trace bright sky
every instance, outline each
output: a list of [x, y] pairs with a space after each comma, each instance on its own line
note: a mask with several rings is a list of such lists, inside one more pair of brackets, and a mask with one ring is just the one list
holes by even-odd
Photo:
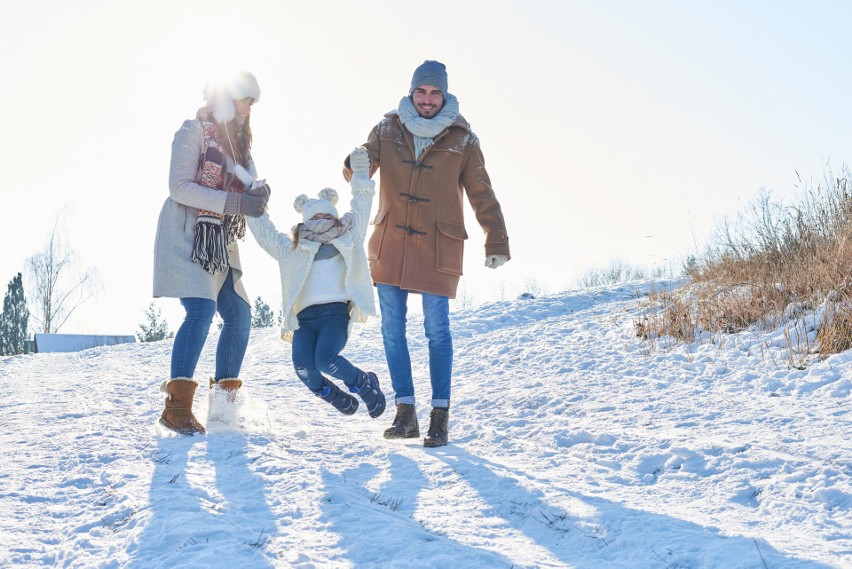
[[[530, 278], [551, 292], [569, 288], [587, 269], [604, 267], [616, 258], [651, 268], [702, 248], [708, 231], [724, 214], [735, 214], [764, 187], [789, 197], [799, 177], [821, 181], [827, 165], [838, 172], [850, 156], [852, 117], [849, 108], [852, 4], [842, 1], [679, 1], [461, 0], [445, 4], [380, 1], [277, 2], [151, 1], [140, 4], [100, 1], [0, 1], [0, 99], [6, 135], [0, 139], [0, 194], [6, 209], [0, 235], [7, 248], [0, 261], [1, 290], [43, 245], [59, 211], [64, 211], [69, 242], [83, 265], [96, 267], [103, 287], [62, 332], [134, 334], [151, 299], [153, 242], [158, 213], [166, 196], [170, 141], [184, 119], [195, 116], [205, 79], [224, 67], [246, 67], [258, 76], [263, 96], [253, 110], [254, 154], [260, 173], [274, 190], [269, 212], [281, 228], [299, 221], [291, 203], [295, 195], [335, 186], [348, 204], [348, 189], [339, 172], [342, 159], [406, 93], [413, 69], [426, 58], [447, 64], [450, 89], [480, 139], [491, 177], [507, 221], [513, 259], [498, 271], [483, 268], [483, 235], [470, 212], [463, 287], [480, 301], [516, 296]], [[276, 306], [280, 297], [277, 266], [249, 237], [241, 244], [248, 292]], [[183, 314], [176, 299], [158, 302], [174, 330]]]

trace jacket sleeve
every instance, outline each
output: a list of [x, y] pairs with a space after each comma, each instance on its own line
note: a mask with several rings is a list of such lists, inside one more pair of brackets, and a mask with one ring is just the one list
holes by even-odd
[[372, 180], [366, 180], [354, 177], [351, 181], [352, 198], [351, 203], [351, 209], [355, 218], [355, 229], [357, 241], [362, 244], [366, 237], [372, 205], [373, 198], [375, 194], [375, 182]]
[[180, 204], [191, 207], [220, 213], [224, 213], [227, 192], [203, 186], [196, 182], [196, 178], [204, 142], [203, 128], [199, 122], [194, 120], [187, 120], [176, 133], [172, 144], [169, 177], [169, 189], [171, 198]]
[[485, 233], [485, 255], [503, 255], [510, 257], [508, 238], [504, 219], [501, 208], [491, 184], [490, 179], [484, 163], [484, 157], [481, 151], [478, 138], [472, 134], [472, 139], [468, 145], [461, 173], [461, 181], [478, 223]]
[[282, 261], [285, 257], [288, 251], [292, 249], [292, 239], [288, 234], [278, 231], [266, 211], [260, 217], [256, 218], [246, 217], [246, 223], [259, 245], [270, 255], [278, 261]]
[[[371, 167], [370, 176], [371, 178], [380, 167], [380, 158], [381, 143], [379, 134], [380, 128], [380, 124], [374, 127], [368, 136], [368, 141], [362, 145], [367, 149], [370, 156], [371, 162]], [[349, 159], [349, 154], [344, 158], [343, 169], [343, 174], [344, 178], [347, 182], [351, 181], [353, 173], [350, 166]]]

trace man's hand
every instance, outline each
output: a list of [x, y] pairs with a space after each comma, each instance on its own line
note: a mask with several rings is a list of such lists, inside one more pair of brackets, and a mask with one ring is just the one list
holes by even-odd
[[485, 267], [495, 269], [501, 266], [506, 263], [509, 259], [509, 257], [505, 255], [490, 255], [486, 256], [485, 263]]

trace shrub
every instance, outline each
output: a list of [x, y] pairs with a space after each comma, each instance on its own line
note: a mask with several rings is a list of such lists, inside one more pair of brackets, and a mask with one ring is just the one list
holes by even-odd
[[847, 290], [852, 284], [852, 243], [849, 238], [852, 227], [852, 187], [848, 169], [836, 178], [830, 172], [816, 185], [800, 183], [798, 203], [788, 206], [773, 200], [771, 194], [764, 191], [733, 221], [725, 220], [717, 226], [703, 255], [689, 258], [684, 269], [692, 284], [680, 291], [652, 294], [635, 325], [638, 336], [648, 338], [669, 335], [681, 341], [690, 342], [695, 340], [697, 332], [730, 333], [746, 329], [752, 326], [773, 327], [790, 320], [790, 306], [823, 306], [824, 314], [818, 336], [820, 351], [823, 355], [847, 349], [852, 345], [852, 294]]

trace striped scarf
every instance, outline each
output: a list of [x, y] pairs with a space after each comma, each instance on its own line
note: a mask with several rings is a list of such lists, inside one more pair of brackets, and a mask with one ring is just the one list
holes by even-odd
[[300, 241], [304, 239], [317, 242], [321, 244], [313, 260], [316, 261], [328, 259], [335, 256], [340, 253], [330, 242], [351, 230], [354, 224], [354, 215], [350, 212], [346, 212], [339, 220], [317, 219], [312, 219], [299, 224], [293, 228], [294, 234], [298, 234], [298, 238]]
[[[230, 267], [227, 247], [245, 235], [245, 218], [241, 215], [226, 215], [207, 210], [199, 210], [195, 228], [195, 235], [192, 261], [200, 263], [207, 272], [214, 274], [227, 271]], [[200, 185], [222, 191], [244, 192], [242, 185], [234, 177], [228, 189], [224, 189], [225, 179], [225, 157], [219, 137], [219, 129], [209, 109], [204, 107], [197, 112], [197, 118], [203, 127], [204, 139], [199, 177], [197, 181]]]

